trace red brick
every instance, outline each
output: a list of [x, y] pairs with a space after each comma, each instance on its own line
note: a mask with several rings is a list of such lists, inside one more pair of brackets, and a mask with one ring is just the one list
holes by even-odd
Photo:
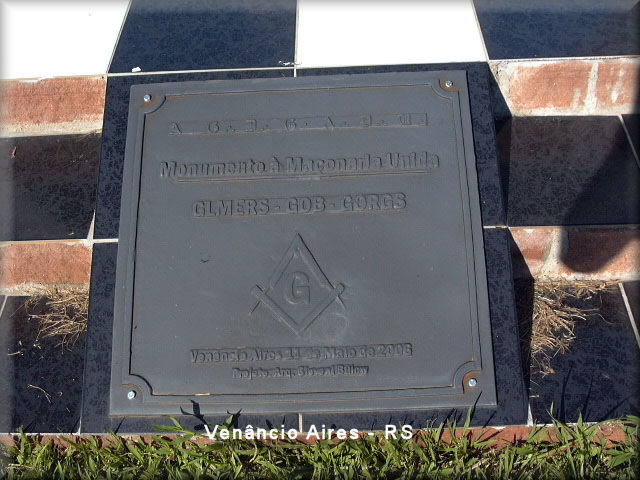
[[73, 244], [54, 242], [17, 242], [0, 246], [0, 290], [9, 291], [17, 289], [25, 285], [57, 285], [64, 284], [85, 285], [89, 283], [91, 266], [91, 248], [79, 243]]
[[507, 94], [511, 102], [512, 109], [516, 111], [546, 108], [566, 109], [571, 108], [582, 108], [586, 102], [590, 72], [593, 66], [589, 61], [572, 61], [538, 64], [529, 64], [517, 65], [512, 71]]
[[538, 227], [536, 228], [511, 228], [511, 234], [521, 254], [525, 261], [531, 275], [536, 276], [540, 274], [550, 250], [553, 230], [553, 227]]
[[627, 59], [615, 59], [600, 63], [598, 71], [598, 77], [596, 85], [596, 89], [597, 107], [604, 109], [615, 107], [627, 107], [631, 110], [638, 100], [638, 91], [640, 88], [640, 62]]
[[36, 81], [16, 80], [10, 80], [0, 81], [0, 127], [11, 132], [59, 124], [75, 124], [93, 129], [101, 127], [104, 107], [106, 88], [106, 77], [102, 76], [95, 77], [66, 77]]
[[[464, 429], [460, 428], [455, 431], [456, 438], [461, 438], [465, 436], [476, 440], [481, 439], [485, 441], [490, 440], [494, 440], [494, 446], [498, 448], [503, 448], [512, 444], [526, 441], [533, 431], [538, 431], [541, 427], [534, 427], [513, 425], [502, 428], [478, 428]], [[598, 427], [598, 432], [594, 438], [598, 443], [605, 442], [607, 446], [613, 446], [613, 444], [623, 442], [627, 440], [627, 435], [621, 427], [616, 425], [605, 425]], [[538, 434], [538, 439], [542, 441], [558, 442], [558, 430], [554, 427], [546, 427], [542, 432]], [[447, 442], [451, 442], [451, 435], [449, 431], [445, 430], [442, 436], [443, 441]]]

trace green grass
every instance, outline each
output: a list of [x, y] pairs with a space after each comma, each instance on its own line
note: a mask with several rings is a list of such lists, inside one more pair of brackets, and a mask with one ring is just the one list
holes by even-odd
[[97, 436], [74, 440], [67, 438], [57, 444], [22, 434], [18, 439], [14, 448], [6, 449], [4, 463], [0, 455], [0, 478], [139, 478], [144, 479], [225, 478], [323, 479], [410, 478], [519, 479], [638, 478], [640, 463], [638, 435], [640, 418], [629, 417], [619, 422], [629, 435], [625, 442], [612, 445], [600, 441], [599, 432], [603, 424], [587, 425], [580, 421], [574, 426], [555, 421], [556, 440], [550, 442], [547, 427], [536, 428], [527, 441], [500, 446], [489, 440], [473, 440], [470, 435], [444, 442], [443, 435], [447, 430], [454, 432], [455, 424], [422, 431], [411, 440], [386, 440], [379, 435], [358, 440], [337, 442], [327, 441], [308, 445], [297, 441], [277, 442], [239, 441], [194, 442], [200, 435], [186, 431], [176, 422], [175, 427], [161, 427], [172, 436], [157, 435], [145, 440], [137, 437], [125, 438], [115, 435], [104, 441]]

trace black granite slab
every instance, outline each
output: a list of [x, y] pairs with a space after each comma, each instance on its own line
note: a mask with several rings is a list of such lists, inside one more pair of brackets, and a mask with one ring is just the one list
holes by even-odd
[[[28, 297], [0, 297], [0, 306], [5, 303], [0, 316], [0, 406], [0, 432], [15, 432], [21, 429], [26, 432], [47, 433], [71, 433], [78, 430], [82, 389], [82, 376], [84, 352], [84, 338], [80, 338], [70, 349], [63, 350], [58, 344], [59, 340], [54, 338], [43, 338], [38, 336], [39, 326], [38, 321], [30, 318], [23, 305]], [[40, 313], [44, 310], [43, 302], [29, 308], [29, 313], [36, 314]]]
[[[492, 334], [493, 349], [498, 405], [498, 409], [476, 408], [470, 423], [475, 426], [522, 424], [526, 423], [528, 406], [521, 359], [520, 339], [515, 304], [510, 257], [508, 246], [509, 234], [506, 229], [498, 228], [484, 229], [484, 240]], [[323, 424], [328, 428], [356, 428], [362, 430], [384, 430], [385, 425], [411, 424], [415, 429], [450, 421], [460, 424], [464, 423], [468, 410], [451, 410], [424, 410], [402, 411], [319, 414], [303, 414], [303, 428], [307, 431], [310, 425], [314, 425], [319, 429]]]
[[640, 224], [640, 172], [622, 125], [618, 117], [515, 117], [504, 124], [498, 136], [503, 184], [507, 201], [507, 218], [509, 226], [623, 224]]
[[632, 143], [635, 149], [636, 155], [640, 155], [640, 114], [626, 114], [622, 115], [626, 128]]
[[[485, 240], [495, 360], [500, 409], [476, 413], [474, 420], [475, 424], [517, 424], [526, 422], [527, 403], [521, 367], [508, 246], [508, 233], [501, 229], [485, 229]], [[168, 424], [168, 418], [155, 418], [131, 417], [125, 420], [107, 417], [111, 334], [112, 330], [116, 244], [104, 244], [95, 246], [92, 279], [91, 313], [89, 323], [87, 365], [82, 419], [82, 432], [100, 432], [106, 429], [118, 429], [123, 432], [153, 431], [153, 424]], [[299, 70], [300, 75], [406, 71], [455, 70], [467, 70], [483, 220], [484, 225], [500, 225], [505, 223], [496, 153], [494, 126], [491, 110], [492, 94], [489, 83], [490, 73], [487, 65], [482, 63], [467, 64], [389, 66]], [[104, 134], [106, 140], [103, 148], [96, 220], [96, 237], [108, 238], [117, 236], [121, 181], [129, 87], [135, 83], [147, 83], [209, 79], [242, 78], [255, 76], [291, 75], [290, 71], [271, 72], [217, 73], [114, 77], [109, 79]], [[286, 425], [297, 427], [298, 417], [294, 414], [275, 419], [240, 417], [239, 423]], [[429, 420], [462, 417], [467, 412], [429, 412]], [[203, 423], [202, 419], [186, 415], [182, 420], [186, 426], [192, 428]], [[384, 414], [376, 414], [376, 423], [387, 422]], [[372, 418], [365, 415], [365, 420], [359, 423], [366, 429]], [[223, 418], [206, 418], [210, 424], [221, 422]], [[305, 415], [305, 424], [314, 419]]]
[[636, 332], [640, 331], [640, 281], [636, 280], [636, 281], [625, 282], [623, 285], [624, 290], [627, 298], [632, 319], [635, 324]]
[[636, 55], [640, 53], [640, 4], [635, 0], [610, 0], [605, 2], [594, 0], [551, 1], [533, 2], [529, 0], [474, 0], [477, 15], [490, 59], [537, 58], [560, 57], [626, 55]]
[[293, 62], [296, 20], [296, 0], [133, 0], [124, 23], [109, 69], [109, 73], [127, 73], [138, 67], [144, 72], [237, 68], [276, 67]]
[[0, 139], [0, 218], [0, 241], [54, 239], [69, 239], [86, 238], [93, 215], [101, 138], [99, 134], [79, 135], [33, 136]]
[[464, 70], [467, 74], [474, 141], [482, 219], [483, 225], [504, 225], [505, 218], [496, 150], [494, 123], [492, 109], [504, 103], [496, 95], [496, 90], [491, 88], [492, 77], [487, 63], [472, 63], [438, 64], [402, 65], [386, 65], [362, 67], [321, 68], [297, 69], [297, 76], [394, 72], [409, 72], [439, 70]]
[[99, 175], [94, 238], [116, 238], [118, 234], [121, 195], [122, 171], [126, 138], [129, 92], [132, 85], [138, 84], [187, 81], [196, 80], [215, 80], [248, 78], [289, 77], [293, 75], [293, 70], [273, 70], [269, 71], [253, 71], [173, 74], [155, 75], [137, 75], [110, 77], [107, 82], [107, 88], [102, 148]]
[[576, 338], [568, 353], [556, 355], [550, 364], [555, 373], [543, 377], [534, 367], [531, 372], [530, 399], [533, 418], [537, 423], [549, 423], [551, 419], [548, 412], [553, 404], [555, 418], [568, 422], [576, 422], [581, 412], [584, 421], [600, 421], [640, 413], [640, 350], [632, 329], [620, 292], [617, 287], [602, 296], [595, 296], [590, 300], [575, 301], [570, 305], [585, 309], [596, 309], [586, 320], [576, 320], [575, 333]]
[[[81, 433], [103, 433], [107, 431], [115, 431], [119, 433], [157, 433], [156, 425], [173, 426], [168, 416], [122, 417], [109, 417], [108, 412], [114, 306], [115, 272], [118, 243], [103, 243], [94, 245], [92, 271], [89, 319], [87, 337], [87, 352], [85, 360], [85, 374], [83, 390]], [[229, 416], [237, 414], [234, 425], [241, 428], [251, 425], [258, 428], [298, 428], [298, 414], [263, 415], [243, 415], [242, 412], [230, 411], [228, 415], [201, 415], [198, 407], [195, 403], [192, 409], [183, 415], [173, 417], [187, 429], [202, 432], [205, 423], [212, 427], [217, 424], [223, 424]]]

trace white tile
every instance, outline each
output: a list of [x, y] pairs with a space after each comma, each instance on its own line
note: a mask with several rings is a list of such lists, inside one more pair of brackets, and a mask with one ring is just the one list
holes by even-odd
[[479, 61], [486, 61], [484, 47], [471, 0], [397, 0], [298, 0], [297, 48], [296, 61], [301, 68], [359, 65]]
[[25, 78], [76, 75], [88, 75], [106, 73], [108, 66], [127, 8], [128, 0], [78, 0], [72, 1], [0, 0], [0, 78]]

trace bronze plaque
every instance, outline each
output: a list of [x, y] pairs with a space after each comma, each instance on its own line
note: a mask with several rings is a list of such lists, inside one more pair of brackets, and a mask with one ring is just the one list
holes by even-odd
[[465, 72], [452, 71], [135, 85], [131, 89], [118, 259], [110, 406], [110, 414], [141, 415], [176, 414], [196, 401], [203, 413], [248, 412], [305, 412], [454, 407], [496, 404], [484, 257], [467, 86]]

